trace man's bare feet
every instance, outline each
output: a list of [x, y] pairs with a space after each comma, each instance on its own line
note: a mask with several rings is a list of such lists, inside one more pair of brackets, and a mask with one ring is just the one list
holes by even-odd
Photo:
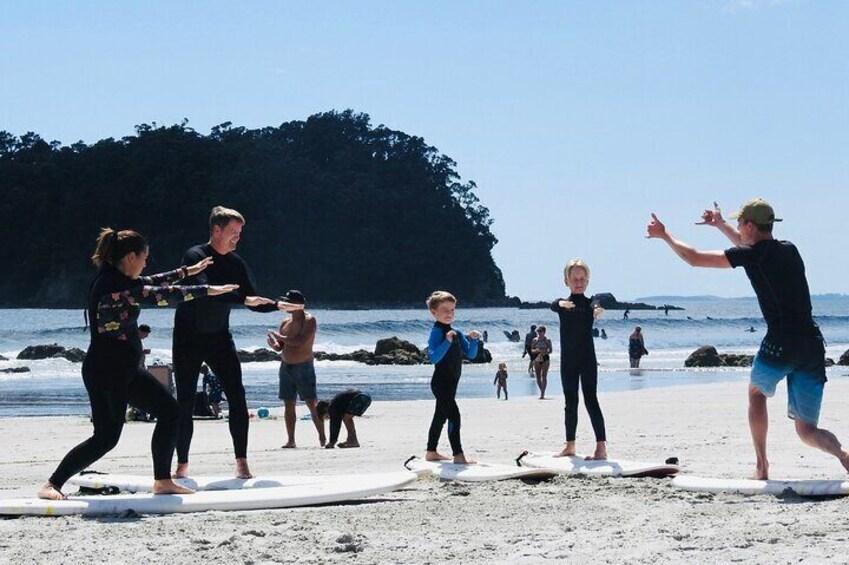
[[575, 442], [571, 441], [566, 443], [562, 449], [553, 457], [561, 457], [574, 456], [576, 455]]
[[360, 447], [359, 443], [355, 442], [347, 441], [338, 444], [339, 449], [340, 448], [358, 448]]
[[154, 480], [153, 493], [156, 494], [193, 494], [197, 491], [180, 485], [176, 483], [171, 479], [165, 479], [163, 480]]
[[760, 465], [756, 465], [756, 469], [754, 473], [750, 477], [751, 480], [768, 480], [769, 476], [768, 468], [768, 464], [762, 466]]
[[297, 447], [295, 442], [293, 441], [288, 441], [287, 443], [282, 446], [281, 447], [281, 448], [286, 449], [294, 449]]
[[239, 479], [248, 479], [253, 478], [253, 476], [249, 469], [248, 464], [246, 458], [237, 458], [235, 462], [235, 477]]
[[454, 456], [453, 461], [454, 464], [463, 465], [472, 465], [477, 464], [477, 461], [471, 458], [468, 458], [462, 453]]
[[172, 475], [172, 478], [185, 478], [189, 477], [188, 468], [188, 463], [178, 463], [177, 467], [175, 471]]
[[60, 500], [64, 500], [68, 497], [57, 489], [49, 482], [45, 483], [37, 493], [37, 497], [41, 499], [58, 501]]
[[449, 461], [452, 459], [449, 457], [441, 454], [436, 451], [425, 451], [425, 460], [433, 462], [442, 461]]

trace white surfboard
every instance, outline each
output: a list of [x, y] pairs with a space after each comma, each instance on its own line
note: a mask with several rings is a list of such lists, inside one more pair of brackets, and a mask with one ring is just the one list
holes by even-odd
[[634, 477], [664, 477], [676, 474], [680, 470], [678, 466], [674, 464], [609, 459], [605, 460], [585, 460], [583, 456], [573, 456], [555, 457], [555, 453], [525, 453], [517, 460], [523, 466], [554, 471], [560, 474], [571, 475], [579, 474], [593, 476]]
[[[250, 479], [240, 479], [230, 476], [223, 475], [219, 476], [200, 476], [175, 479], [174, 483], [200, 491], [227, 490], [280, 487], [304, 485], [349, 478], [352, 475], [289, 475], [258, 477]], [[94, 489], [101, 489], [112, 487], [124, 492], [134, 493], [139, 492], [153, 492], [154, 480], [150, 475], [142, 475], [106, 474], [92, 473], [71, 476], [67, 483], [75, 486]]]
[[70, 515], [113, 515], [128, 511], [133, 511], [142, 514], [164, 514], [209, 511], [237, 511], [284, 508], [333, 503], [355, 500], [400, 489], [415, 482], [419, 476], [413, 472], [402, 471], [393, 473], [351, 475], [343, 480], [326, 481], [307, 485], [216, 491], [204, 491], [189, 495], [156, 495], [148, 493], [99, 496], [74, 496], [62, 501], [52, 501], [37, 499], [0, 499], [0, 515], [38, 515], [47, 516]]
[[405, 466], [412, 471], [430, 471], [432, 475], [444, 480], [450, 480], [468, 482], [476, 482], [495, 481], [513, 479], [540, 480], [546, 480], [556, 476], [556, 472], [544, 469], [523, 468], [515, 465], [497, 464], [479, 462], [473, 465], [459, 465], [449, 461], [431, 462], [415, 457], [405, 462]]
[[762, 480], [710, 478], [690, 476], [677, 476], [671, 483], [674, 487], [693, 492], [727, 493], [747, 495], [781, 495], [789, 492], [806, 497], [829, 496], [849, 496], [849, 481], [839, 480]]

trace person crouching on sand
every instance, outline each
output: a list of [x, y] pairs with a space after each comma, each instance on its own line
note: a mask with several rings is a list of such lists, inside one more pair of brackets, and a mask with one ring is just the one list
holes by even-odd
[[83, 379], [91, 404], [93, 435], [68, 453], [38, 494], [42, 499], [59, 500], [66, 498], [61, 489], [67, 479], [89, 466], [115, 447], [122, 432], [128, 402], [157, 418], [151, 444], [156, 494], [192, 494], [193, 490], [178, 485], [172, 481], [170, 470], [176, 444], [178, 420], [178, 404], [164, 385], [140, 365], [143, 350], [137, 322], [141, 305], [170, 306], [198, 297], [220, 295], [238, 290], [238, 285], [215, 285], [177, 286], [170, 283], [199, 273], [212, 263], [212, 258], [204, 259], [194, 265], [155, 275], [141, 277], [148, 255], [148, 244], [144, 237], [134, 231], [105, 228], [100, 233], [92, 260], [99, 271], [90, 287], [88, 306], [91, 340], [82, 368]]
[[347, 437], [345, 442], [338, 443], [338, 448], [356, 448], [360, 447], [354, 421], [354, 416], [362, 416], [371, 404], [371, 396], [356, 389], [349, 389], [336, 395], [330, 401], [324, 400], [317, 402], [317, 412], [322, 421], [330, 419], [330, 431], [329, 440], [325, 446], [328, 450], [334, 448], [337, 444], [342, 423], [346, 426]]
[[448, 421], [448, 435], [452, 450], [454, 464], [474, 464], [475, 462], [464, 455], [460, 436], [461, 418], [459, 409], [455, 398], [462, 370], [463, 357], [471, 360], [476, 357], [481, 337], [480, 331], [471, 331], [467, 336], [453, 328], [451, 324], [454, 320], [457, 300], [453, 295], [445, 291], [435, 291], [427, 299], [426, 303], [435, 321], [428, 340], [428, 356], [434, 367], [431, 383], [431, 389], [436, 399], [436, 405], [429, 431], [425, 459], [430, 462], [452, 459], [437, 452], [437, 447], [443, 427]]
[[565, 408], [566, 443], [558, 456], [571, 456], [576, 454], [575, 446], [577, 422], [578, 388], [580, 382], [585, 405], [589, 414], [596, 440], [596, 448], [593, 456], [587, 459], [607, 459], [605, 421], [597, 398], [598, 366], [592, 335], [593, 322], [602, 315], [603, 309], [583, 294], [589, 285], [590, 271], [588, 265], [579, 259], [570, 260], [564, 271], [564, 280], [571, 293], [567, 299], [558, 299], [553, 302], [551, 309], [558, 313], [560, 319], [561, 381], [564, 394]]

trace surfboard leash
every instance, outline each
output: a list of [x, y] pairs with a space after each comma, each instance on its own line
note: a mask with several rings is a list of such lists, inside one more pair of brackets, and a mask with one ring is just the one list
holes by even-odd
[[517, 466], [522, 467], [521, 461], [524, 457], [528, 455], [530, 453], [527, 451], [523, 451], [515, 460]]
[[418, 457], [414, 455], [410, 457], [404, 462], [404, 467], [408, 469], [408, 470], [412, 470], [408, 465], [410, 462], [417, 458]]

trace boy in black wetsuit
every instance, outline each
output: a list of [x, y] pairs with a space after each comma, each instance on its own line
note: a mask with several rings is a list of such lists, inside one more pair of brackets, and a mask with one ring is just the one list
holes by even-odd
[[844, 468], [849, 472], [849, 456], [833, 433], [817, 426], [826, 378], [824, 340], [812, 316], [812, 308], [804, 264], [797, 249], [791, 242], [773, 239], [773, 224], [782, 220], [775, 217], [773, 208], [763, 199], [754, 199], [745, 203], [732, 218], [737, 218], [736, 228], [725, 221], [716, 202], [713, 210], [704, 210], [700, 224], [717, 227], [735, 246], [723, 251], [699, 251], [672, 236], [654, 213], [647, 227], [647, 237], [663, 239], [683, 261], [694, 267], [729, 268], [743, 267], [757, 296], [760, 308], [767, 324], [767, 333], [754, 360], [750, 377], [748, 418], [756, 456], [754, 479], [769, 479], [769, 466], [766, 451], [768, 420], [766, 399], [775, 393], [777, 384], [786, 377], [788, 394], [788, 417], [794, 420], [797, 434], [804, 443], [837, 457]]
[[431, 389], [436, 399], [436, 406], [429, 432], [425, 458], [428, 461], [452, 460], [436, 451], [444, 423], [448, 421], [448, 434], [452, 449], [454, 464], [474, 464], [475, 462], [464, 455], [460, 437], [461, 417], [455, 398], [461, 374], [463, 357], [474, 359], [477, 355], [481, 333], [473, 330], [467, 336], [451, 327], [451, 322], [455, 319], [456, 297], [445, 291], [436, 291], [425, 301], [431, 314], [436, 321], [430, 334], [428, 342], [428, 357], [434, 365], [434, 371], [431, 382]]
[[559, 314], [560, 321], [561, 381], [564, 393], [565, 410], [566, 443], [557, 456], [571, 456], [576, 455], [575, 445], [577, 421], [578, 387], [580, 383], [585, 405], [589, 414], [596, 440], [596, 447], [593, 455], [587, 459], [607, 459], [605, 423], [597, 397], [597, 363], [592, 334], [593, 322], [601, 316], [604, 310], [584, 295], [589, 282], [590, 271], [588, 265], [579, 259], [574, 259], [568, 263], [564, 271], [564, 279], [571, 292], [569, 298], [555, 300], [550, 308]]
[[342, 423], [344, 423], [347, 431], [347, 437], [345, 442], [338, 443], [339, 448], [360, 448], [354, 422], [354, 416], [362, 416], [371, 404], [371, 396], [357, 389], [349, 389], [336, 395], [330, 401], [324, 400], [317, 402], [316, 409], [319, 417], [322, 421], [326, 419], [330, 419], [330, 436], [325, 448], [330, 449], [336, 447]]

